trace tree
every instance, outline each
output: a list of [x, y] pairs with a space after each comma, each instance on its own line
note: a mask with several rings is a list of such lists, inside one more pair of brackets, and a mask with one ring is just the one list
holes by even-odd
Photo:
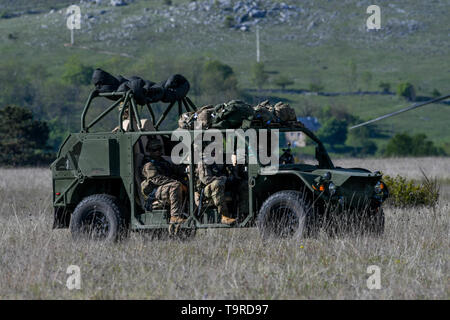
[[47, 140], [49, 136], [49, 130], [47, 123], [36, 120], [33, 120], [33, 115], [31, 111], [25, 108], [14, 106], [8, 106], [0, 110], [0, 164], [9, 166], [30, 165], [34, 165], [43, 163], [47, 163], [52, 159], [52, 154], [48, 152]]
[[418, 134], [411, 136], [406, 133], [400, 133], [391, 138], [388, 143], [384, 152], [384, 155], [389, 157], [394, 156], [436, 156], [445, 155], [444, 149], [436, 147], [432, 141], [428, 140], [426, 134]]
[[309, 91], [314, 92], [319, 92], [323, 90], [324, 88], [324, 86], [319, 82], [314, 82], [309, 84]]
[[228, 15], [228, 16], [225, 17], [224, 22], [224, 27], [227, 28], [232, 28], [235, 24], [235, 20], [233, 16]]
[[404, 97], [410, 101], [414, 101], [416, 99], [416, 95], [414, 86], [411, 83], [407, 82], [402, 82], [404, 83], [400, 83], [397, 88], [397, 94], [400, 96]]
[[202, 89], [209, 94], [215, 94], [222, 91], [237, 91], [237, 80], [233, 70], [230, 66], [224, 64], [217, 60], [213, 60], [205, 63], [203, 70], [203, 74], [201, 84]]
[[434, 89], [431, 94], [432, 94], [433, 97], [436, 98], [441, 96], [441, 94], [439, 90], [435, 89]]
[[351, 153], [353, 156], [370, 155], [375, 154], [377, 150], [377, 146], [370, 138], [372, 134], [371, 130], [367, 127], [360, 127], [350, 131], [347, 136], [346, 145], [353, 149]]
[[327, 143], [332, 146], [344, 144], [346, 140], [347, 136], [347, 122], [343, 120], [339, 120], [333, 117], [331, 117], [324, 123], [317, 133], [318, 137], [325, 143]]
[[35, 76], [37, 74], [32, 74], [22, 63], [12, 60], [6, 60], [1, 62], [0, 67], [0, 105], [5, 106], [3, 105], [16, 104], [25, 105], [29, 106], [33, 103], [36, 95], [36, 91], [30, 78], [29, 75]]
[[265, 68], [263, 63], [262, 62], [258, 62], [254, 64], [253, 65], [251, 69], [252, 80], [259, 90], [263, 87], [266, 82], [268, 78], [268, 76], [264, 68]]
[[69, 84], [78, 85], [88, 85], [91, 83], [92, 75], [94, 70], [91, 66], [87, 66], [81, 63], [78, 57], [72, 56], [64, 65], [64, 71], [62, 76], [63, 80]]
[[387, 82], [380, 82], [378, 86], [382, 91], [384, 93], [388, 93], [390, 92], [391, 84]]
[[295, 82], [291, 79], [283, 75], [281, 75], [274, 79], [274, 84], [280, 87], [281, 87], [282, 90], [285, 90], [285, 87], [288, 86], [295, 84], [293, 83]]

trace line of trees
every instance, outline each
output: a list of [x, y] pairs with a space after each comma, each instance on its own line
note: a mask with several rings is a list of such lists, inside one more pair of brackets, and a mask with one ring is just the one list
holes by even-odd
[[[89, 93], [93, 88], [91, 78], [94, 67], [83, 62], [78, 56], [71, 56], [58, 71], [51, 74], [46, 67], [38, 64], [29, 64], [7, 61], [0, 62], [0, 102], [1, 119], [0, 148], [0, 165], [28, 165], [49, 162], [62, 141], [69, 132], [79, 130], [79, 116]], [[206, 104], [214, 104], [233, 99], [242, 99], [250, 101], [254, 98], [240, 90], [237, 77], [232, 67], [218, 60], [201, 57], [186, 58], [158, 57], [148, 55], [134, 61], [114, 57], [104, 61], [95, 67], [100, 67], [114, 74], [120, 74], [127, 69], [125, 76], [137, 75], [152, 81], [160, 81], [175, 73], [180, 73], [186, 76], [191, 84], [190, 94], [199, 106]], [[392, 146], [413, 143], [421, 144], [429, 147], [414, 151], [408, 155], [443, 155], [443, 150], [436, 147], [424, 136], [413, 136], [411, 141], [402, 136], [393, 138], [385, 150], [378, 150], [373, 140], [381, 135], [375, 127], [347, 131], [348, 126], [362, 121], [339, 108], [310, 108], [311, 113], [320, 119], [322, 126], [318, 134], [332, 151], [356, 155], [407, 155], [403, 150]], [[283, 89], [294, 84], [294, 80], [282, 74], [278, 74], [273, 79], [263, 63], [255, 63], [251, 68], [251, 79], [256, 87], [262, 88], [268, 84], [275, 85]], [[408, 83], [401, 83], [396, 91], [399, 95], [412, 100], [415, 95], [414, 85]], [[312, 82], [313, 90], [319, 91], [324, 88], [319, 78]], [[353, 80], [357, 74], [356, 64], [349, 64], [350, 69]], [[390, 91], [390, 83], [379, 83], [383, 91]], [[368, 74], [361, 76], [368, 85], [372, 80], [372, 76]], [[170, 114], [167, 123], [176, 123], [176, 114]], [[162, 106], [156, 105], [157, 110], [162, 111]], [[440, 94], [436, 89], [434, 95]]]

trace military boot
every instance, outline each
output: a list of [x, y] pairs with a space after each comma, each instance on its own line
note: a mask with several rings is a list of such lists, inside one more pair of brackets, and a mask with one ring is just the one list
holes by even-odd
[[179, 224], [184, 223], [187, 219], [181, 216], [171, 216], [170, 220], [170, 224]]
[[234, 218], [227, 217], [223, 215], [222, 215], [221, 219], [221, 223], [223, 224], [230, 225], [234, 224], [236, 221], [236, 219]]
[[182, 216], [171, 216], [170, 220], [170, 224], [168, 230], [170, 236], [175, 236], [177, 235], [180, 228], [180, 225], [186, 221], [187, 219]]

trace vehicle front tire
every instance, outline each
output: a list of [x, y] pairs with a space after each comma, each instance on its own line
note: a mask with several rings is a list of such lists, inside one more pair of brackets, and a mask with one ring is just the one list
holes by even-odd
[[119, 239], [126, 232], [125, 222], [123, 210], [115, 197], [107, 194], [96, 194], [84, 198], [76, 207], [71, 217], [70, 228], [73, 239], [77, 240], [82, 239], [88, 239], [113, 242]]
[[260, 209], [256, 223], [260, 231], [261, 237], [265, 240], [272, 238], [281, 238], [302, 237], [307, 230], [307, 226], [310, 216], [311, 209], [305, 196], [303, 193], [296, 191], [280, 191], [270, 196], [262, 205]]
[[366, 226], [366, 230], [364, 230], [370, 234], [371, 234], [379, 236], [383, 235], [385, 228], [385, 216], [384, 212], [382, 208], [380, 208], [375, 212], [371, 212], [371, 214], [367, 217]]

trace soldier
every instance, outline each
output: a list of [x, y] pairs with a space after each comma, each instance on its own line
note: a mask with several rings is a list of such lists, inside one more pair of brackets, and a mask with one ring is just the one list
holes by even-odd
[[183, 215], [183, 186], [181, 182], [177, 180], [176, 173], [176, 168], [169, 162], [162, 158], [162, 145], [160, 140], [154, 138], [150, 138], [147, 144], [147, 150], [149, 153], [149, 157], [144, 158], [144, 162], [146, 162], [142, 170], [143, 178], [144, 178], [141, 184], [141, 190], [147, 203], [154, 199], [169, 203], [170, 207], [170, 224], [180, 224], [187, 220]]
[[287, 146], [288, 147], [281, 150], [284, 152], [280, 157], [279, 162], [281, 164], [293, 164], [294, 162], [294, 158], [291, 152], [291, 143], [289, 142]]
[[214, 164], [207, 165], [202, 159], [197, 166], [197, 173], [198, 177], [197, 184], [197, 189], [203, 189], [203, 196], [208, 200], [212, 200], [213, 204], [216, 206], [218, 211], [221, 216], [221, 223], [229, 225], [233, 224], [237, 220], [229, 217], [227, 205], [225, 202], [225, 186], [227, 181], [227, 177], [220, 165]]

